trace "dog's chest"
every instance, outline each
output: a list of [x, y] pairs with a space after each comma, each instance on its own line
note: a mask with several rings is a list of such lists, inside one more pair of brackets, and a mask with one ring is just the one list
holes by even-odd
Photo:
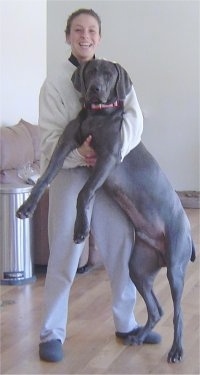
[[86, 110], [81, 117], [81, 127], [80, 125], [81, 137], [85, 138], [89, 135], [93, 135], [91, 136], [99, 138], [110, 137], [114, 137], [120, 133], [121, 126], [123, 117], [123, 112], [120, 110], [97, 110], [99, 111], [91, 110]]

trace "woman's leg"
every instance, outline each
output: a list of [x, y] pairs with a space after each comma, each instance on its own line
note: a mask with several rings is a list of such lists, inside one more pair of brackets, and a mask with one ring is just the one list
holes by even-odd
[[44, 297], [45, 305], [43, 321], [40, 336], [41, 342], [59, 339], [63, 343], [66, 336], [66, 328], [68, 312], [68, 302], [70, 289], [76, 273], [80, 257], [84, 247], [84, 243], [76, 245], [73, 241], [74, 224], [76, 215], [76, 206], [77, 196], [82, 187], [85, 183], [88, 177], [88, 173], [87, 168], [77, 168], [68, 170], [61, 170], [50, 186], [49, 199], [49, 237], [50, 255], [47, 270], [44, 292]]
[[136, 300], [136, 289], [129, 276], [129, 270], [128, 265], [131, 253], [134, 243], [134, 230], [133, 226], [128, 219], [119, 206], [101, 189], [97, 194], [94, 204], [92, 218], [92, 231], [94, 235], [95, 241], [99, 250], [110, 279], [112, 295], [112, 305], [114, 322], [116, 331], [123, 332], [129, 332], [138, 326], [133, 313]]

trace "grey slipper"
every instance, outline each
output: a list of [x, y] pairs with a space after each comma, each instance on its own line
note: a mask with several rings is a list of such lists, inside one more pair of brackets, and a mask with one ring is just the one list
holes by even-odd
[[58, 362], [62, 360], [63, 358], [63, 353], [62, 344], [60, 340], [58, 340], [54, 339], [56, 340], [52, 340], [45, 342], [43, 342], [39, 344], [39, 353], [40, 359], [49, 362]]
[[[161, 336], [157, 333], [153, 331], [152, 331], [150, 332], [149, 332], [144, 340], [144, 344], [159, 344], [161, 341]], [[116, 337], [117, 337], [124, 340], [125, 339], [131, 338], [131, 336], [133, 336], [137, 335], [142, 328], [141, 326], [140, 326], [127, 333], [121, 332], [115, 332]]]

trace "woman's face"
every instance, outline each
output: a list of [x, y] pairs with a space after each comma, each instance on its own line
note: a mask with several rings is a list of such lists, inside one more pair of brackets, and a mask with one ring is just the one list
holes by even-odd
[[67, 37], [67, 41], [71, 46], [71, 52], [77, 59], [80, 63], [83, 62], [88, 61], [92, 59], [99, 44], [101, 38], [99, 32], [99, 26], [97, 20], [93, 16], [85, 14], [81, 14], [74, 18], [71, 24], [70, 33]]

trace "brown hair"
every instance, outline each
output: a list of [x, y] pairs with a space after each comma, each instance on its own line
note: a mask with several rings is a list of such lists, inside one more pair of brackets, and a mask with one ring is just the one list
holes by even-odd
[[83, 9], [78, 9], [78, 10], [74, 12], [68, 17], [67, 24], [65, 31], [66, 38], [68, 35], [69, 37], [72, 22], [74, 19], [76, 17], [82, 14], [86, 14], [91, 16], [95, 18], [97, 20], [99, 27], [99, 33], [101, 37], [101, 20], [97, 13], [93, 10], [92, 9], [88, 9], [82, 8]]

